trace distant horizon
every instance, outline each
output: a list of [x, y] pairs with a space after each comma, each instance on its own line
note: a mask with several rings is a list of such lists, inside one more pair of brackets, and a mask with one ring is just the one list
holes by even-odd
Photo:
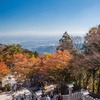
[[[63, 35], [66, 31], [64, 31], [64, 32], [60, 34], [54, 34], [56, 33], [52, 34], [48, 33], [50, 34], [36, 34], [38, 33], [32, 34], [0, 34], [0, 36], [5, 36], [3, 37], [7, 36], [8, 38], [8, 36], [17, 37], [15, 36], [20, 37], [25, 37], [23, 36], [27, 37], [25, 36], [31, 37], [29, 36], [36, 37], [40, 37], [38, 36], [43, 37], [62, 37]], [[69, 36], [75, 36], [84, 37], [87, 33], [84, 34], [80, 33], [79, 34], [77, 33], [72, 34], [74, 33], [68, 33]], [[81, 34], [82, 34], [82, 35], [81, 36]]]
[[[0, 44], [5, 45], [19, 45], [17, 44], [21, 45], [22, 48], [27, 49], [33, 51], [43, 52], [44, 53], [45, 52], [49, 52], [50, 54], [52, 50], [52, 52], [55, 51], [55, 47], [58, 45], [59, 41], [62, 37], [63, 36], [1, 36], [0, 39]], [[84, 37], [80, 37], [78, 38], [82, 40], [80, 41], [81, 43], [82, 44], [84, 40]], [[71, 37], [74, 42], [76, 38]]]

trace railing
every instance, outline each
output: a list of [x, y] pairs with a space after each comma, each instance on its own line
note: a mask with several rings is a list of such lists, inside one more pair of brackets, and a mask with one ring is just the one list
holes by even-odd
[[[72, 94], [72, 100], [100, 100], [100, 99], [95, 98], [95, 99], [92, 97], [88, 95], [84, 95], [80, 92], [76, 92]], [[24, 98], [24, 95], [21, 95], [15, 96], [13, 100], [21, 100], [22, 96], [24, 99], [25, 100], [35, 100], [33, 99], [32, 99], [32, 95], [31, 94], [27, 94]], [[63, 100], [69, 100], [69, 95], [63, 95]], [[45, 100], [45, 99], [44, 98], [44, 100]], [[53, 98], [53, 100], [54, 100], [54, 99]]]
[[85, 98], [81, 100], [100, 100], [100, 99], [94, 98], [88, 95], [87, 95], [83, 97], [82, 95], [82, 98]]
[[[95, 98], [95, 99], [92, 97], [88, 95], [84, 95], [80, 92], [75, 92], [77, 93], [73, 93], [72, 96], [72, 100], [100, 100], [100, 99]], [[69, 95], [63, 95], [63, 100], [69, 100]]]
[[[73, 93], [72, 96], [72, 100], [77, 100], [81, 99], [82, 95], [81, 92], [75, 92], [77, 93]], [[63, 100], [69, 100], [69, 95], [63, 95]]]

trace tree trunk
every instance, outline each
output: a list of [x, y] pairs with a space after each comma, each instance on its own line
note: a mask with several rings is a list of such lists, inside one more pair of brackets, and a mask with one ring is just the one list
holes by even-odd
[[87, 86], [89, 82], [89, 80], [91, 76], [92, 75], [88, 75], [87, 73], [86, 83], [85, 81], [85, 86]]
[[81, 88], [81, 83], [82, 75], [83, 74], [79, 73], [79, 85]]
[[[99, 70], [99, 77], [98, 77], [99, 79], [98, 79], [98, 87], [97, 88], [97, 92], [100, 93], [100, 70]], [[100, 68], [99, 68], [100, 69]]]
[[94, 89], [95, 77], [95, 70], [94, 67], [92, 71], [93, 73], [93, 80], [92, 91], [94, 94]]

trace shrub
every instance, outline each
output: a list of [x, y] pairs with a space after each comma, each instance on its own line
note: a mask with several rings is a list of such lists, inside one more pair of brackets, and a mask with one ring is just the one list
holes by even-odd
[[6, 90], [7, 88], [7, 91], [10, 91], [10, 84], [6, 84], [5, 87]]

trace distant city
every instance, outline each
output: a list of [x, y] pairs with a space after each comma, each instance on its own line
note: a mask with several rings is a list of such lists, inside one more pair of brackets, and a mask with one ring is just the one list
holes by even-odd
[[[56, 48], [59, 42], [59, 39], [62, 37], [58, 36], [47, 36], [49, 37], [45, 36], [40, 37], [36, 36], [15, 36], [17, 37], [13, 36], [8, 36], [4, 37], [6, 36], [1, 36], [0, 39], [0, 44], [17, 44], [21, 45], [24, 49], [27, 49], [32, 51], [36, 51], [41, 54], [49, 53], [53, 53], [56, 52]], [[84, 40], [83, 37], [72, 37], [73, 43], [76, 49], [77, 48], [79, 50], [81, 50], [83, 45]]]

